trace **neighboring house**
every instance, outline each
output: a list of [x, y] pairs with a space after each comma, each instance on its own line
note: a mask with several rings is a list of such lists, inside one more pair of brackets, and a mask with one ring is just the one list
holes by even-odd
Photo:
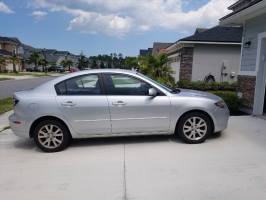
[[7, 61], [7, 65], [5, 66], [3, 70], [12, 71], [13, 71], [13, 63], [10, 58], [14, 55], [16, 55], [18, 58], [18, 62], [14, 63], [17, 71], [21, 71], [22, 69], [22, 59], [21, 54], [23, 53], [21, 47], [21, 43], [17, 38], [5, 37], [1, 37], [0, 35], [0, 57], [5, 57]]
[[153, 43], [152, 54], [154, 56], [156, 56], [162, 53], [166, 53], [166, 51], [167, 47], [168, 47], [174, 43], [165, 43], [159, 42], [155, 42]]
[[167, 48], [166, 51], [169, 60], [168, 65], [174, 70], [174, 77], [176, 81], [183, 80], [196, 81], [201, 80], [223, 82], [221, 81], [235, 82], [237, 79], [237, 74], [239, 70], [240, 55], [241, 51], [242, 31], [242, 27], [227, 27], [217, 26], [209, 29], [197, 29], [193, 35], [179, 40]]
[[228, 15], [224, 17], [220, 20], [221, 25], [241, 25], [244, 27], [243, 36], [243, 43], [242, 48], [240, 69], [238, 78], [239, 88], [239, 95], [242, 96], [244, 106], [249, 109], [249, 111], [255, 115], [261, 115], [266, 113], [266, 99], [265, 95], [266, 75], [266, 0], [240, 0], [228, 8], [233, 11]]
[[30, 68], [30, 69], [34, 67], [34, 64], [28, 62], [29, 58], [33, 52], [38, 52], [41, 57], [46, 59], [49, 62], [48, 67], [53, 65], [60, 66], [62, 61], [63, 60], [67, 59], [72, 60], [74, 68], [75, 67], [76, 67], [78, 63], [78, 60], [79, 56], [69, 53], [71, 52], [65, 51], [59, 51], [55, 49], [42, 49], [36, 48], [23, 44], [23, 46], [24, 52], [23, 57], [25, 61], [25, 69]]
[[152, 55], [152, 50], [154, 49], [150, 48], [147, 48], [149, 49], [140, 49], [139, 54], [139, 56], [145, 56]]

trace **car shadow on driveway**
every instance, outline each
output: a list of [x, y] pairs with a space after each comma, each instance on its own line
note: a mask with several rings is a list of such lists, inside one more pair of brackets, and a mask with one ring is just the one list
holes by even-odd
[[[126, 136], [120, 137], [102, 138], [98, 138], [78, 139], [74, 139], [72, 142], [71, 147], [91, 146], [108, 145], [114, 145], [129, 144], [158, 143], [169, 142], [183, 144], [185, 143], [178, 138], [172, 135], [150, 135], [148, 136]], [[208, 140], [219, 139], [222, 135], [221, 131], [217, 133], [215, 133], [208, 138]]]
[[[172, 135], [151, 135], [147, 136], [131, 136], [115, 137], [103, 138], [105, 137], [99, 138], [95, 138], [77, 139], [73, 139], [73, 140], [70, 145], [70, 148], [89, 147], [94, 146], [111, 145], [132, 144], [141, 144], [148, 143], [146, 144], [157, 143], [163, 143], [168, 142], [180, 144], [184, 144], [184, 142]], [[34, 150], [39, 152], [42, 151], [38, 149], [35, 144], [33, 140], [34, 139], [19, 139], [14, 142], [14, 147], [17, 148], [27, 150]], [[221, 132], [212, 135], [207, 139], [210, 140], [214, 140], [219, 138], [223, 135], [222, 134]]]

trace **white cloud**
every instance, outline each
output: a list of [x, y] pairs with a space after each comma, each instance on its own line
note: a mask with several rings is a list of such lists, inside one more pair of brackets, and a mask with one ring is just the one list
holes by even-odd
[[0, 12], [1, 12], [5, 13], [10, 14], [15, 12], [9, 8], [5, 3], [0, 1]]
[[32, 15], [35, 19], [36, 20], [40, 20], [44, 18], [47, 14], [47, 12], [43, 11], [36, 10], [38, 11], [34, 11], [31, 13], [31, 17]]
[[86, 33], [103, 33], [109, 35], [114, 35], [120, 37], [125, 35], [130, 32], [141, 32], [150, 30], [154, 28], [170, 29], [184, 32], [199, 27], [207, 27], [212, 26], [218, 23], [218, 19], [228, 13], [227, 7], [235, 2], [237, 0], [209, 0], [206, 4], [195, 10], [191, 10], [186, 12], [181, 8], [185, 4], [194, 2], [191, 0], [76, 0], [74, 4], [72, 0], [33, 0], [35, 8], [43, 8], [53, 12], [64, 12], [69, 14], [74, 17], [69, 24], [68, 30], [77, 30]]

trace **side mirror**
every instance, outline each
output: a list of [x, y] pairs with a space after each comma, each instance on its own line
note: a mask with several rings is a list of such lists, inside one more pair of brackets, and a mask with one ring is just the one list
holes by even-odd
[[157, 90], [153, 88], [150, 88], [149, 91], [149, 96], [153, 96], [153, 97], [157, 96]]

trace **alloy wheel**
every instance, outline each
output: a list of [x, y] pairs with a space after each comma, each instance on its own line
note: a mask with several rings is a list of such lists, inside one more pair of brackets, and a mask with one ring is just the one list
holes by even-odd
[[39, 129], [37, 137], [38, 137], [38, 140], [41, 145], [49, 149], [53, 149], [58, 147], [62, 144], [64, 137], [62, 129], [57, 126], [58, 125], [50, 124], [46, 124]]
[[208, 129], [206, 121], [200, 117], [195, 117], [195, 116], [187, 119], [184, 124], [183, 129], [184, 136], [188, 139], [194, 141], [201, 140], [207, 133]]

